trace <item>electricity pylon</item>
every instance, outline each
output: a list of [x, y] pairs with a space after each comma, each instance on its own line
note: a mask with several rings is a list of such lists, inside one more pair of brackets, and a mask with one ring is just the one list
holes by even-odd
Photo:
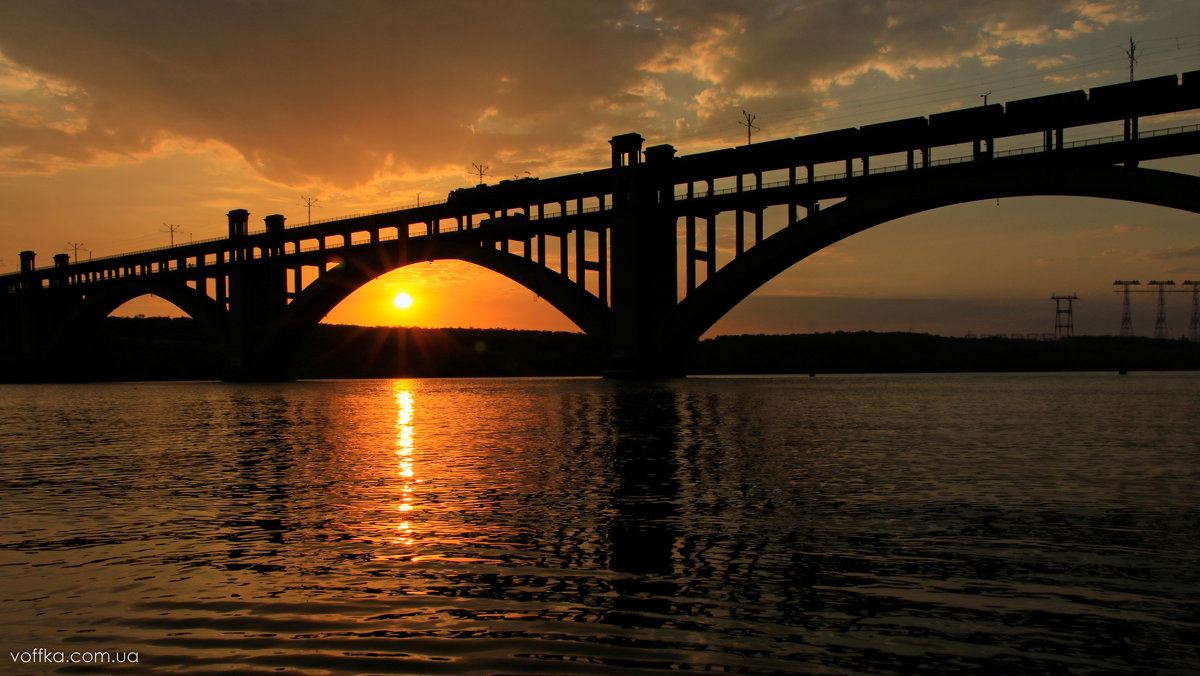
[[1114, 289], [1114, 293], [1123, 293], [1122, 312], [1122, 316], [1120, 330], [1120, 336], [1125, 337], [1129, 337], [1133, 335], [1131, 316], [1130, 295], [1130, 290], [1132, 286], [1140, 285], [1140, 281], [1126, 281], [1116, 280], [1113, 285], [1122, 287], [1122, 289]]

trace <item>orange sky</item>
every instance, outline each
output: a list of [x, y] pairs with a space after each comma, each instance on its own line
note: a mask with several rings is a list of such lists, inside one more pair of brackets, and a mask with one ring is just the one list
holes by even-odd
[[[471, 162], [489, 165], [489, 182], [524, 175], [544, 177], [607, 166], [609, 137], [632, 131], [686, 153], [745, 143], [740, 111], [753, 111], [762, 140], [977, 105], [985, 91], [996, 102], [1126, 80], [1128, 37], [1136, 39], [1139, 78], [1200, 69], [1200, 3], [1180, 0], [997, 0], [985, 3], [850, 0], [731, 2], [693, 0], [604, 3], [305, 2], [105, 3], [9, 0], [0, 6], [0, 270], [14, 270], [19, 250], [36, 250], [43, 265], [57, 252], [98, 256], [167, 245], [169, 223], [181, 239], [221, 236], [229, 209], [250, 209], [252, 222], [282, 212], [293, 226], [307, 219], [301, 196], [318, 198], [313, 219], [402, 206], [472, 183]], [[963, 205], [916, 216], [869, 230], [802, 262], [763, 288], [716, 326], [717, 333], [829, 330], [914, 330], [944, 333], [1049, 331], [1053, 322], [1052, 291], [1082, 295], [1076, 326], [1084, 333], [1115, 332], [1119, 319], [1112, 279], [1200, 278], [1200, 230], [1195, 215], [1104, 200], [1037, 198]], [[365, 287], [333, 311], [325, 321], [375, 325], [466, 326], [573, 330], [573, 325], [534, 295], [494, 274], [462, 264], [439, 262], [398, 270]], [[123, 313], [177, 314], [161, 301], [138, 299]], [[1154, 310], [1147, 295], [1135, 309], [1135, 330], [1149, 334]], [[1186, 329], [1187, 297], [1171, 297], [1174, 333]], [[414, 307], [402, 312], [390, 303], [401, 289], [413, 295]], [[1197, 122], [1197, 115], [1150, 121], [1144, 128]], [[1196, 173], [1195, 157], [1155, 165]]]

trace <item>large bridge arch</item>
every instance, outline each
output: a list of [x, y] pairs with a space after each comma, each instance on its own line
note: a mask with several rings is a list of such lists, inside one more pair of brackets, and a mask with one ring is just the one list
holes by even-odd
[[464, 261], [495, 272], [535, 293], [564, 315], [585, 333], [602, 343], [607, 342], [610, 322], [609, 309], [605, 303], [568, 278], [534, 261], [482, 245], [477, 241], [466, 240], [461, 242], [432, 242], [424, 246], [409, 246], [401, 256], [390, 247], [375, 247], [343, 256], [340, 262], [302, 290], [263, 337], [258, 350], [260, 361], [273, 363], [275, 368], [283, 368], [304, 339], [321, 320], [340, 303], [364, 285], [385, 274], [414, 264], [443, 260]]
[[919, 174], [878, 187], [868, 178], [844, 200], [770, 236], [730, 262], [681, 301], [665, 347], [674, 351], [691, 345], [730, 310], [764, 284], [812, 254], [860, 232], [903, 217], [948, 206], [989, 199], [1034, 196], [1073, 196], [1124, 200], [1200, 213], [1200, 177], [1153, 169], [1112, 166], [1052, 164], [1011, 165], [999, 162], [938, 172], [938, 177]]
[[202, 292], [182, 283], [172, 284], [159, 281], [132, 280], [126, 283], [109, 285], [88, 294], [72, 307], [70, 311], [51, 327], [43, 348], [43, 359], [48, 362], [59, 350], [66, 349], [73, 340], [87, 335], [114, 311], [127, 302], [144, 295], [155, 295], [167, 301], [196, 321], [203, 331], [225, 352], [228, 346], [226, 321], [224, 311], [217, 302]]

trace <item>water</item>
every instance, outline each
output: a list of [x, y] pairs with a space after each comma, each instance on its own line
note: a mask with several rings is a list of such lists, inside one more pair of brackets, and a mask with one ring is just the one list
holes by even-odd
[[399, 380], [248, 385], [184, 383], [0, 387], [0, 638], [4, 669], [18, 673], [88, 671], [87, 665], [37, 663], [36, 649], [137, 658], [137, 671], [201, 673], [620, 674], [688, 670], [710, 673], [1197, 673], [1200, 669], [1200, 432], [1200, 373], [1175, 374], [963, 375], [703, 379], [647, 384], [578, 380]]

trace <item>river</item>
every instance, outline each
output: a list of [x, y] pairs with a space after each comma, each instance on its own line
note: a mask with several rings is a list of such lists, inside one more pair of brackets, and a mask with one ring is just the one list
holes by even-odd
[[731, 674], [1072, 673], [1196, 673], [1200, 667], [1200, 373], [1077, 373], [708, 378], [636, 383], [583, 379], [462, 379], [326, 381], [275, 384], [165, 383], [0, 386], [0, 625], [4, 670], [14, 673], [121, 671], [172, 673], [633, 674], [682, 670]]

